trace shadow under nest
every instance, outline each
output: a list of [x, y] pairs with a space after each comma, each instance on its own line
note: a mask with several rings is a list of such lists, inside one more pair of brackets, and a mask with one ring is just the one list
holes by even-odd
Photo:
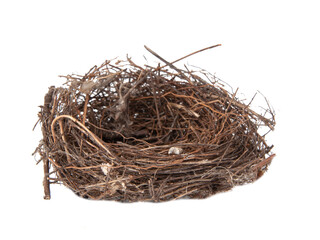
[[182, 198], [205, 198], [218, 192], [230, 190], [234, 186], [252, 182], [262, 176], [274, 156], [264, 137], [257, 132], [262, 125], [273, 131], [275, 123], [273, 113], [270, 108], [267, 110], [271, 117], [267, 118], [257, 113], [236, 98], [236, 93], [229, 93], [215, 77], [204, 71], [193, 72], [187, 68], [183, 71], [159, 57], [166, 64], [162, 67], [138, 66], [129, 58], [125, 61], [106, 61], [100, 67], [94, 66], [85, 76], [71, 75], [65, 76], [67, 81], [64, 87], [50, 87], [39, 115], [42, 128], [43, 137], [36, 151], [40, 156], [44, 166], [45, 176], [44, 180], [45, 198], [50, 199], [50, 184], [62, 183], [83, 198], [113, 200], [126, 202], [145, 201], [165, 201]]

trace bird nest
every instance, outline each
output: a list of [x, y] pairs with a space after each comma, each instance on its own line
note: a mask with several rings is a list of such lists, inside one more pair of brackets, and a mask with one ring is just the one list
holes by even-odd
[[275, 124], [273, 112], [269, 108], [267, 111], [271, 117], [258, 114], [236, 97], [236, 93], [229, 93], [218, 79], [204, 71], [192, 71], [187, 68], [179, 69], [167, 61], [151, 50], [146, 49], [165, 63], [161, 66], [138, 66], [129, 58], [125, 61], [105, 61], [100, 67], [94, 66], [85, 76], [73, 75], [65, 76], [67, 82], [61, 87], [50, 87], [38, 117], [42, 126], [43, 138], [36, 150], [43, 163], [45, 176], [44, 181], [45, 199], [50, 199], [50, 184], [61, 183], [83, 198], [112, 200], [128, 202], [143, 201], [165, 201], [182, 198], [205, 198], [219, 192], [229, 190], [235, 186], [253, 182], [263, 175], [274, 156], [271, 152], [272, 146], [268, 146], [264, 136], [257, 131], [262, 127], [273, 130]]

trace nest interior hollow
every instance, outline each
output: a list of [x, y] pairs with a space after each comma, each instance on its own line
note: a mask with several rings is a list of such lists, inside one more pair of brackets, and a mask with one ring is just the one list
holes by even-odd
[[129, 58], [125, 61], [105, 61], [100, 67], [94, 66], [85, 76], [71, 75], [66, 76], [66, 84], [61, 87], [50, 87], [39, 115], [42, 128], [43, 138], [37, 150], [44, 164], [45, 177], [44, 182], [46, 198], [50, 198], [49, 184], [62, 183], [81, 197], [92, 199], [102, 199], [128, 202], [143, 201], [165, 201], [181, 198], [205, 198], [218, 192], [230, 190], [234, 186], [252, 182], [262, 176], [274, 156], [271, 152], [272, 146], [268, 146], [264, 137], [258, 132], [261, 126], [273, 130], [275, 123], [272, 111], [268, 110], [272, 117], [268, 118], [255, 112], [247, 105], [238, 100], [235, 93], [229, 93], [214, 76], [204, 71], [195, 72], [188, 69], [178, 69], [172, 66], [140, 67]]

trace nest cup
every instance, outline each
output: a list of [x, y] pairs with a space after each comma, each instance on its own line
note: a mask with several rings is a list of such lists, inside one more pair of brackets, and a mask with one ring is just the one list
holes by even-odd
[[143, 201], [165, 201], [182, 198], [205, 198], [219, 192], [229, 190], [235, 186], [253, 182], [263, 175], [274, 156], [271, 152], [272, 146], [268, 146], [263, 135], [258, 133], [261, 126], [273, 130], [275, 124], [273, 112], [268, 108], [269, 118], [254, 112], [249, 106], [238, 100], [235, 93], [229, 93], [215, 77], [204, 71], [195, 72], [188, 69], [179, 69], [155, 54], [165, 63], [164, 67], [138, 66], [129, 58], [125, 61], [105, 61], [100, 67], [94, 66], [85, 76], [71, 75], [66, 76], [66, 84], [61, 87], [50, 87], [39, 115], [42, 128], [43, 138], [36, 150], [40, 155], [44, 168], [45, 176], [44, 180], [45, 198], [50, 199], [50, 184], [61, 183], [83, 198], [112, 200], [128, 202]]

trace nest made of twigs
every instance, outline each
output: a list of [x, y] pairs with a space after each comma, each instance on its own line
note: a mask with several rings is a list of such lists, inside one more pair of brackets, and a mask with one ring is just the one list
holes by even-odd
[[268, 118], [257, 113], [236, 98], [236, 94], [227, 92], [215, 77], [204, 71], [196, 72], [179, 69], [149, 49], [147, 50], [166, 63], [163, 67], [138, 66], [129, 58], [125, 61], [106, 61], [99, 67], [95, 66], [84, 76], [68, 75], [65, 87], [50, 87], [39, 115], [42, 126], [43, 139], [36, 150], [40, 155], [44, 165], [45, 176], [44, 183], [46, 200], [50, 198], [49, 184], [62, 183], [81, 197], [92, 199], [104, 199], [129, 202], [140, 201], [164, 201], [181, 198], [204, 198], [221, 191], [226, 191], [235, 186], [255, 181], [265, 172], [273, 157], [270, 151], [272, 147], [268, 146], [264, 137], [257, 132], [262, 125], [272, 130], [275, 124], [273, 112], [269, 109], [272, 117]]

